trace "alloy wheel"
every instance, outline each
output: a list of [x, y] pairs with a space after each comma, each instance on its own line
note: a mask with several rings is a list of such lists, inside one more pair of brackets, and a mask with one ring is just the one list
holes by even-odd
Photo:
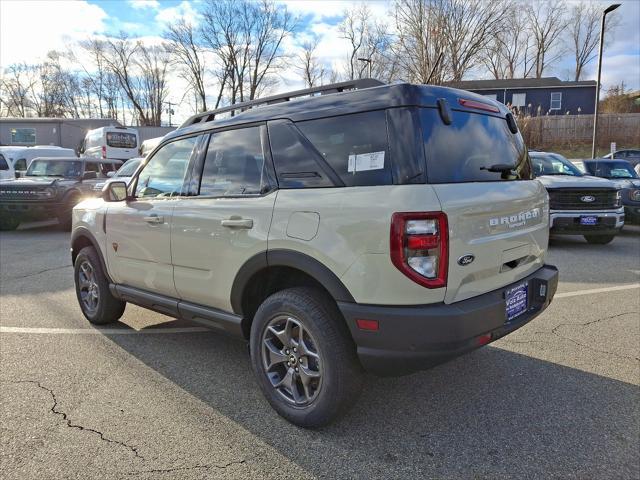
[[95, 271], [90, 262], [85, 260], [81, 264], [78, 273], [78, 281], [81, 300], [84, 308], [87, 313], [91, 314], [95, 313], [98, 307], [99, 299], [99, 287], [97, 283]]

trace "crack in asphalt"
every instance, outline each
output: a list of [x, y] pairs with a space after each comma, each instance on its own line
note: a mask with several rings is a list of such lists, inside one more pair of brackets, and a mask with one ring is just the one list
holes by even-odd
[[103, 441], [124, 447], [130, 451], [138, 458], [145, 460], [143, 456], [139, 454], [137, 447], [132, 446], [120, 441], [112, 439], [107, 437], [101, 432], [92, 428], [76, 424], [73, 424], [66, 413], [58, 408], [58, 402], [54, 390], [42, 385], [39, 381], [31, 380], [21, 380], [19, 381], [11, 381], [7, 382], [3, 381], [3, 383], [23, 384], [26, 383], [37, 385], [41, 389], [49, 393], [53, 401], [53, 404], [50, 409], [50, 412], [61, 417], [66, 422], [67, 427], [89, 432], [98, 435], [102, 441]]
[[72, 268], [72, 266], [68, 264], [61, 266], [53, 267], [32, 273], [10, 277], [3, 279], [3, 281], [7, 281], [18, 280], [27, 278], [49, 272], [66, 268]]
[[206, 465], [199, 465], [199, 464], [187, 467], [178, 467], [163, 469], [154, 469], [144, 470], [133, 472], [126, 473], [128, 476], [132, 476], [144, 474], [149, 473], [170, 473], [178, 471], [186, 471], [190, 470], [203, 469], [208, 470], [212, 468], [221, 469], [225, 469], [230, 466], [234, 465], [245, 464], [246, 460], [242, 460], [229, 462], [223, 465], [210, 464]]
[[[562, 323], [556, 326], [550, 331], [541, 331], [533, 332], [534, 335], [540, 334], [553, 335], [561, 339], [569, 341], [579, 346], [592, 351], [626, 359], [640, 361], [640, 357], [636, 357], [598, 349], [589, 345], [581, 343], [574, 339], [564, 336], [557, 331], [563, 327], [575, 326], [580, 327], [586, 327], [606, 320], [610, 320], [622, 316], [632, 314], [638, 314], [638, 312], [632, 311], [630, 312], [625, 312], [601, 318], [584, 323]], [[511, 340], [505, 339], [507, 343], [519, 344], [536, 343], [545, 343], [541, 340], [529, 340], [523, 341]]]

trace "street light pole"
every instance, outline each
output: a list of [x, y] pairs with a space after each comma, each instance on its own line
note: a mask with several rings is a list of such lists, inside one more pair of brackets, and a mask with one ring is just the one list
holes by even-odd
[[368, 77], [371, 78], [372, 74], [372, 62], [371, 58], [357, 58], [358, 61], [360, 61], [368, 63]]
[[165, 101], [165, 103], [169, 108], [165, 111], [168, 113], [169, 117], [169, 127], [172, 127], [172, 115], [174, 112], [172, 107], [176, 104], [169, 101]]
[[594, 118], [593, 127], [592, 148], [591, 159], [595, 158], [597, 137], [598, 114], [599, 104], [599, 98], [601, 78], [601, 72], [605, 25], [606, 15], [619, 7], [621, 4], [612, 4], [604, 10], [602, 15], [599, 44], [598, 69], [596, 91]]

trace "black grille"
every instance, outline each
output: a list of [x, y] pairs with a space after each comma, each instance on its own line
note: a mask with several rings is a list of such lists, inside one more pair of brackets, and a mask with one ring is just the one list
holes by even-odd
[[617, 197], [617, 190], [613, 189], [567, 189], [552, 189], [548, 190], [550, 201], [550, 208], [553, 210], [589, 210], [608, 209], [619, 208]]
[[46, 186], [15, 186], [3, 185], [0, 189], [0, 200], [24, 200], [35, 199], [40, 198], [39, 193], [46, 189]]

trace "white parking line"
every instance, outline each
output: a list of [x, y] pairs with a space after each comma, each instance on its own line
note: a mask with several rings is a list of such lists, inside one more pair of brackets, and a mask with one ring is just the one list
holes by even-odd
[[168, 334], [187, 333], [210, 332], [211, 329], [200, 327], [164, 328], [138, 330], [119, 328], [80, 328], [76, 329], [64, 328], [19, 327], [0, 326], [0, 333], [16, 333], [39, 334], [58, 334], [81, 335], [90, 335], [94, 334], [105, 335], [120, 335], [143, 334]]
[[554, 298], [564, 298], [578, 296], [594, 294], [615, 291], [636, 289], [640, 288], [640, 284], [630, 284], [626, 285], [616, 286], [610, 287], [606, 287], [594, 289], [574, 291], [571, 292], [557, 293]]

